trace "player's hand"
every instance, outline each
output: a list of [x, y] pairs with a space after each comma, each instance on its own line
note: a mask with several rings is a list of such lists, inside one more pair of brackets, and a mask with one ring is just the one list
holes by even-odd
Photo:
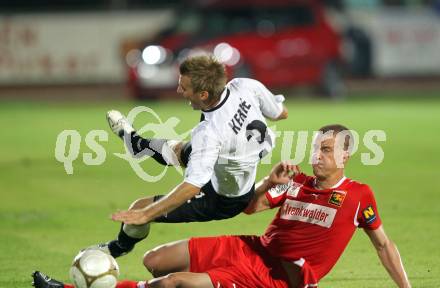
[[272, 185], [284, 184], [288, 183], [292, 175], [296, 175], [296, 174], [300, 173], [300, 171], [299, 166], [291, 164], [291, 163], [287, 161], [283, 161], [274, 166], [269, 176], [269, 180]]
[[134, 210], [123, 211], [119, 211], [111, 215], [111, 219], [114, 221], [122, 222], [126, 224], [130, 224], [139, 225], [144, 224], [149, 222], [147, 215], [145, 215], [144, 211], [139, 209], [132, 209]]

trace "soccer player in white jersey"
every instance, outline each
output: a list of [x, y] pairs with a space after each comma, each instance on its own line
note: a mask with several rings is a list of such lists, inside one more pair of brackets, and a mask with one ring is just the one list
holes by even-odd
[[266, 119], [278, 120], [287, 118], [287, 110], [282, 103], [285, 98], [281, 95], [274, 96], [262, 83], [252, 79], [238, 78], [226, 83], [225, 67], [211, 56], [200, 56], [186, 59], [180, 66], [180, 74], [177, 92], [190, 102], [193, 109], [202, 111], [202, 121], [192, 130], [190, 142], [186, 143], [163, 139], [147, 139], [140, 137], [124, 116], [119, 111], [111, 111], [106, 115], [112, 130], [125, 141], [135, 156], [146, 152], [162, 165], [181, 165], [186, 167], [184, 181], [167, 194], [143, 198], [134, 201], [128, 211], [123, 211], [113, 214], [112, 219], [123, 223], [117, 239], [104, 244], [100, 248], [107, 249], [115, 258], [132, 250], [135, 244], [143, 239], [149, 234], [149, 222], [165, 222], [169, 223], [190, 222], [198, 222], [231, 218], [244, 210], [254, 195], [257, 164], [261, 158], [273, 149], [275, 142], [274, 133], [267, 127]]

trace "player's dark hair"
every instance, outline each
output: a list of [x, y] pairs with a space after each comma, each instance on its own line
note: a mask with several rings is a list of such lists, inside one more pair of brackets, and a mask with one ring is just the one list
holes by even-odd
[[343, 132], [345, 134], [344, 145], [344, 150], [350, 152], [349, 149], [354, 145], [349, 145], [352, 144], [354, 139], [352, 134], [350, 130], [346, 127], [340, 124], [331, 124], [322, 127], [318, 130], [324, 134], [330, 131], [333, 131], [333, 134], [337, 137], [338, 133]]
[[188, 58], [180, 64], [179, 70], [181, 75], [190, 77], [194, 92], [200, 92], [207, 91], [209, 95], [207, 99], [211, 100], [219, 98], [226, 84], [227, 78], [224, 65], [211, 56], [196, 56], [194, 57]]

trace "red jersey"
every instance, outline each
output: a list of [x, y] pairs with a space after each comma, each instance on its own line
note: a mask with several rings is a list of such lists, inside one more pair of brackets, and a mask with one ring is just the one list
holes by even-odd
[[272, 208], [281, 206], [275, 218], [267, 229], [264, 235], [260, 237], [260, 241], [272, 256], [288, 261], [298, 261], [304, 263], [311, 267], [318, 281], [330, 271], [341, 255], [358, 226], [359, 227], [373, 230], [379, 228], [381, 221], [379, 217], [373, 193], [369, 186], [344, 177], [333, 189], [315, 190], [314, 185], [315, 177], [310, 177], [300, 173], [284, 185], [279, 185], [266, 192], [266, 196]]

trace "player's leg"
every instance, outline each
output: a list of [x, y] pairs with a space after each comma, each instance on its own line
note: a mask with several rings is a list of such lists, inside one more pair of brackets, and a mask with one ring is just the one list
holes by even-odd
[[[210, 277], [206, 272], [220, 265], [231, 266], [231, 259], [235, 264], [237, 257], [230, 257], [237, 254], [234, 251], [237, 246], [233, 244], [241, 243], [239, 239], [235, 237], [206, 237], [204, 238], [193, 238], [189, 240], [183, 240], [163, 245], [147, 252], [144, 257], [144, 264], [147, 268], [156, 278], [149, 281], [150, 287], [212, 287], [212, 282]], [[218, 272], [217, 275], [225, 275]]]
[[[205, 194], [194, 197], [188, 202], [186, 202], [171, 212], [166, 215], [156, 218], [154, 222], [169, 223], [173, 223], [207, 221], [216, 219], [212, 211], [216, 210], [215, 206], [217, 201], [216, 193], [211, 191], [206, 191], [206, 188], [201, 191], [205, 190]], [[108, 242], [104, 244], [95, 245], [88, 248], [96, 248], [100, 249], [116, 258], [124, 255], [131, 251], [137, 243], [143, 240], [149, 235], [150, 223], [140, 225], [132, 225], [122, 224], [118, 234], [117, 239]], [[147, 206], [163, 197], [162, 195], [157, 195], [138, 199], [130, 205], [129, 210], [134, 209], [141, 209]]]
[[[199, 288], [212, 288], [212, 285], [208, 275], [203, 273], [174, 273], [160, 278], [150, 280], [151, 284], [147, 284], [146, 281], [134, 281], [128, 280], [118, 281], [115, 288], [137, 288], [142, 287], [146, 288], [169, 287], [180, 287], [184, 288], [188, 287]], [[32, 285], [37, 288], [74, 288], [74, 285], [62, 282], [54, 279], [36, 270], [32, 275], [33, 280]]]
[[[213, 213], [216, 209], [217, 196], [215, 192], [201, 189], [205, 191], [205, 194], [199, 195], [186, 202], [169, 213], [166, 214], [155, 219], [154, 222], [165, 223], [199, 222], [202, 222], [217, 219]], [[132, 250], [136, 244], [144, 239], [149, 235], [150, 223], [140, 225], [132, 225], [122, 224], [117, 239], [111, 241], [106, 244], [100, 244], [98, 248], [105, 251], [106, 247], [111, 255], [115, 258], [126, 254]], [[156, 195], [156, 196], [141, 198], [137, 200], [130, 205], [129, 209], [141, 209], [162, 198], [164, 195]], [[91, 248], [96, 248], [96, 246], [92, 246]]]
[[114, 133], [122, 139], [123, 139], [133, 156], [140, 156], [149, 155], [159, 163], [163, 165], [176, 166], [180, 165], [186, 167], [187, 162], [183, 161], [181, 155], [182, 148], [184, 147], [184, 142], [172, 140], [151, 138], [144, 138], [137, 134], [130, 122], [118, 111], [112, 110], [107, 113], [107, 119], [110, 127]]
[[[150, 223], [139, 225], [133, 225], [121, 224], [121, 226], [117, 239], [111, 241], [102, 246], [107, 246], [110, 253], [115, 258], [126, 254], [134, 248], [135, 244], [141, 241], [147, 237], [149, 233], [150, 229]], [[135, 201], [130, 205], [129, 210], [134, 209], [140, 209], [146, 207], [154, 202], [154, 196], [148, 196], [150, 197], [140, 198]]]
[[[215, 195], [204, 195], [195, 197], [175, 209], [171, 212], [159, 217], [154, 220], [154, 222], [165, 223], [177, 223], [188, 222], [207, 221], [215, 219], [211, 214], [213, 209], [215, 210]], [[97, 248], [109, 253], [115, 258], [126, 254], [132, 250], [136, 244], [146, 238], [149, 233], [150, 223], [140, 225], [132, 225], [122, 224], [117, 238], [105, 244], [95, 245], [89, 248]], [[139, 199], [132, 203], [129, 209], [140, 209], [146, 207], [155, 201], [161, 199], [164, 195], [155, 195], [157, 196], [143, 198]], [[181, 270], [172, 270], [176, 272]]]
[[[116, 239], [103, 244], [94, 245], [86, 249], [99, 249], [111, 255], [116, 258], [124, 255], [131, 251], [137, 243], [143, 240], [149, 235], [150, 223], [140, 225], [132, 225], [122, 224]], [[182, 205], [166, 215], [158, 217], [155, 221], [160, 222], [175, 223], [213, 220], [213, 218], [205, 213], [209, 211], [206, 207], [213, 207], [214, 203], [207, 206], [206, 201], [215, 202], [215, 199], [201, 199], [203, 197], [193, 198], [190, 202], [186, 202]], [[163, 195], [157, 195], [138, 199], [130, 205], [129, 209], [141, 209], [147, 206], [163, 197]]]
[[172, 273], [162, 277], [153, 279], [148, 282], [148, 288], [214, 288], [211, 279], [207, 273], [202, 273], [180, 272]]
[[161, 245], [146, 252], [143, 259], [143, 262], [145, 266], [154, 277], [161, 277], [173, 272], [188, 272], [190, 268], [190, 257], [188, 245], [188, 240], [181, 240]]
[[[253, 195], [253, 189], [245, 195], [233, 198], [228, 198], [217, 194], [213, 188], [210, 182], [201, 188], [201, 193], [165, 215], [156, 218], [153, 222], [164, 223], [204, 222], [207, 221], [231, 218], [240, 213], [246, 208]], [[135, 244], [141, 241], [147, 237], [149, 233], [150, 224], [138, 225], [128, 225], [122, 224], [117, 239], [102, 245], [98, 245], [100, 249], [105, 250], [107, 247], [111, 255], [115, 258], [124, 255], [129, 252], [134, 248]], [[138, 199], [131, 205], [129, 209], [141, 209], [160, 199], [162, 195]]]
[[[91, 246], [84, 249], [98, 249], [113, 256], [115, 258], [125, 255], [133, 249], [136, 243], [140, 242], [148, 236], [150, 229], [150, 224], [148, 223], [140, 225], [127, 225], [122, 223], [118, 234], [117, 238], [108, 242]], [[150, 197], [140, 198], [135, 201], [130, 205], [129, 209], [140, 209], [145, 207], [149, 205], [154, 202], [155, 196], [148, 196]]]

